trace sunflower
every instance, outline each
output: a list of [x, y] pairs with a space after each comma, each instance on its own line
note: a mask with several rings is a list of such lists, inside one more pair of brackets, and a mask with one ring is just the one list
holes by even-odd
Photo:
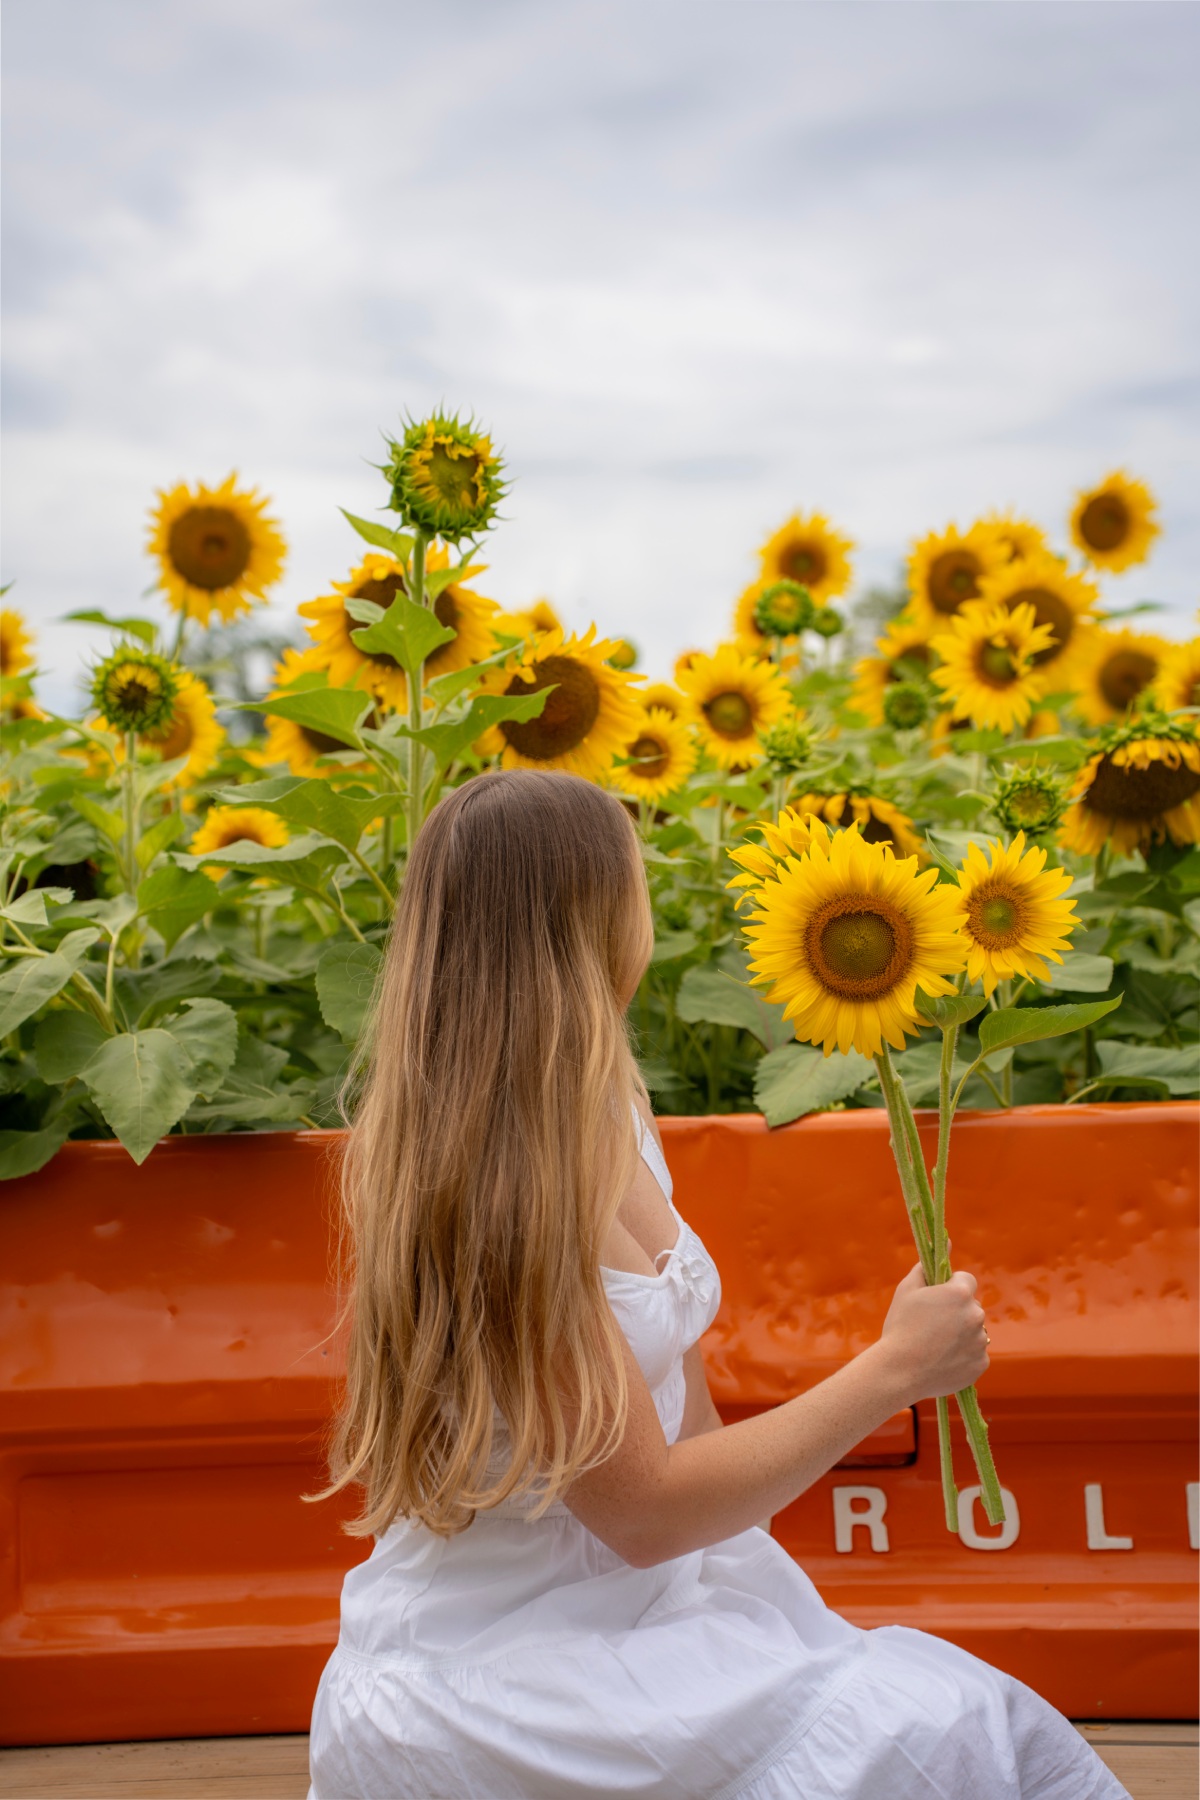
[[[384, 554], [369, 553], [344, 582], [334, 583], [334, 592], [301, 605], [298, 612], [314, 622], [307, 628], [333, 685], [366, 688], [396, 711], [407, 707], [407, 680], [402, 668], [387, 652], [363, 652], [350, 635], [365, 626], [345, 609], [347, 599], [368, 600], [386, 609], [400, 592], [408, 592], [405, 566]], [[495, 647], [493, 623], [497, 610], [495, 603], [457, 582], [439, 592], [432, 609], [440, 624], [458, 633], [455, 638], [437, 647], [424, 662], [426, 680], [487, 658]], [[431, 572], [448, 567], [448, 553], [438, 545], [429, 552], [427, 566]], [[481, 566], [466, 570], [468, 576], [482, 572]]]
[[654, 683], [638, 690], [637, 697], [644, 710], [658, 709], [668, 712], [672, 718], [688, 724], [695, 718], [695, 709], [690, 700], [674, 685], [666, 683]]
[[889, 845], [897, 856], [925, 859], [924, 847], [911, 819], [891, 803], [875, 795], [851, 791], [831, 794], [808, 792], [792, 802], [792, 811], [801, 816], [810, 813], [820, 818], [835, 830], [856, 827], [864, 842], [870, 845]]
[[992, 809], [1002, 826], [1012, 833], [1025, 832], [1031, 837], [1048, 835], [1056, 832], [1066, 807], [1065, 785], [1049, 770], [1030, 765], [1018, 770], [998, 783], [994, 792]]
[[625, 671], [634, 670], [639, 659], [640, 652], [636, 644], [627, 639], [614, 640], [615, 647], [608, 659], [612, 667]]
[[799, 634], [811, 624], [814, 609], [809, 591], [796, 581], [761, 579], [748, 586], [735, 605], [733, 624], [735, 641], [745, 650], [765, 656], [770, 654], [777, 639], [794, 645]]
[[952, 717], [969, 719], [977, 729], [1000, 729], [1006, 733], [1026, 722], [1044, 689], [1034, 667], [1035, 654], [1052, 643], [1050, 627], [1036, 624], [1033, 607], [1027, 603], [1010, 612], [1005, 606], [972, 601], [952, 619], [949, 631], [934, 637], [931, 644], [942, 660], [931, 679], [950, 696]]
[[206, 685], [190, 672], [180, 670], [174, 714], [170, 724], [161, 730], [139, 733], [139, 743], [157, 751], [164, 762], [186, 756], [188, 760], [175, 780], [180, 783], [196, 780], [209, 772], [216, 763], [225, 734], [217, 721], [215, 704]]
[[1030, 520], [1018, 516], [1011, 511], [990, 513], [978, 522], [981, 528], [992, 533], [1000, 540], [1011, 562], [1037, 554], [1049, 553], [1050, 547], [1046, 534], [1042, 528]]
[[607, 660], [613, 646], [611, 640], [597, 640], [592, 625], [584, 637], [566, 637], [561, 629], [538, 638], [485, 679], [484, 686], [490, 692], [519, 696], [553, 688], [540, 715], [525, 721], [507, 721], [489, 729], [477, 743], [481, 754], [499, 756], [502, 767], [560, 768], [596, 781], [608, 776], [615, 756], [624, 755], [645, 723], [633, 677], [612, 667]]
[[1129, 478], [1121, 471], [1113, 471], [1098, 487], [1079, 494], [1070, 522], [1073, 540], [1085, 558], [1095, 566], [1115, 573], [1146, 560], [1160, 528], [1155, 519], [1156, 501], [1144, 483]]
[[24, 615], [12, 609], [0, 609], [0, 676], [15, 677], [33, 665], [31, 650], [33, 639], [26, 627]]
[[1008, 557], [1008, 548], [995, 529], [978, 522], [962, 535], [953, 524], [940, 533], [931, 533], [914, 545], [908, 561], [911, 622], [927, 636], [943, 628], [962, 606], [979, 597], [984, 580], [1004, 566]]
[[[188, 847], [189, 855], [199, 855], [226, 848], [236, 843], [245, 841], [257, 843], [266, 847], [280, 847], [288, 842], [289, 834], [286, 824], [276, 815], [262, 808], [218, 805], [209, 808], [203, 823], [193, 837]], [[220, 880], [228, 869], [206, 864], [203, 871], [215, 880]]]
[[385, 471], [392, 488], [391, 506], [412, 526], [451, 543], [476, 535], [490, 527], [505, 490], [501, 462], [487, 436], [474, 428], [473, 422], [438, 413], [429, 419], [410, 423], [400, 440], [389, 440], [389, 459]]
[[1171, 646], [1164, 655], [1159, 673], [1155, 680], [1152, 697], [1156, 705], [1166, 712], [1200, 706], [1200, 639], [1194, 639], [1189, 642]]
[[1096, 628], [1081, 640], [1077, 679], [1080, 688], [1073, 702], [1074, 710], [1090, 724], [1099, 726], [1120, 718], [1143, 697], [1149, 698], [1148, 691], [1159, 676], [1171, 648], [1164, 640], [1152, 635]]
[[819, 607], [846, 590], [853, 576], [848, 554], [854, 549], [853, 541], [838, 534], [823, 514], [815, 513], [804, 517], [796, 513], [770, 537], [760, 550], [762, 577], [765, 582], [792, 581], [806, 588], [815, 606]]
[[1118, 854], [1128, 854], [1169, 838], [1176, 846], [1200, 842], [1200, 739], [1195, 724], [1183, 715], [1152, 714], [1100, 732], [1100, 749], [1077, 775], [1059, 842], [1083, 855], [1095, 855], [1107, 842]]
[[287, 547], [276, 522], [265, 513], [267, 502], [253, 489], [236, 489], [236, 472], [217, 488], [179, 484], [169, 490], [159, 490], [159, 504], [151, 513], [147, 548], [159, 561], [161, 584], [170, 607], [206, 626], [214, 612], [224, 623], [249, 610], [255, 599], [261, 600], [281, 575]]
[[699, 752], [687, 727], [660, 708], [646, 711], [626, 752], [631, 761], [613, 772], [613, 783], [620, 791], [633, 798], [654, 802], [678, 789], [694, 769]]
[[990, 997], [999, 982], [1016, 977], [1048, 981], [1051, 975], [1044, 958], [1060, 963], [1071, 932], [1079, 923], [1072, 901], [1063, 897], [1073, 880], [1068, 870], [1045, 868], [1047, 853], [1043, 848], [1026, 848], [1024, 832], [1019, 832], [1007, 848], [997, 839], [990, 843], [988, 857], [977, 844], [970, 844], [958, 877], [960, 928], [967, 942], [967, 979], [982, 981], [985, 994]]
[[735, 905], [758, 901], [758, 891], [765, 882], [776, 879], [787, 858], [804, 856], [815, 843], [822, 852], [827, 852], [831, 834], [822, 819], [810, 813], [802, 814], [798, 807], [789, 807], [781, 811], [775, 823], [764, 821], [753, 827], [762, 834], [762, 844], [747, 844], [728, 852], [729, 858], [743, 872], [729, 880], [725, 886], [738, 892]]
[[522, 639], [539, 636], [563, 629], [562, 622], [552, 605], [545, 598], [536, 601], [527, 609], [509, 613], [498, 612], [493, 618], [492, 624], [495, 631], [506, 636]]
[[182, 669], [161, 656], [136, 646], [124, 645], [101, 662], [94, 670], [91, 685], [91, 698], [110, 728], [118, 732], [134, 731], [140, 733], [166, 731], [171, 727]]
[[906, 1033], [921, 1029], [914, 998], [918, 985], [929, 997], [955, 992], [952, 976], [963, 966], [966, 948], [958, 929], [958, 890], [939, 882], [936, 868], [919, 873], [915, 858], [897, 859], [887, 847], [865, 843], [856, 828], [835, 833], [825, 847], [814, 841], [806, 854], [786, 859], [756, 893], [758, 904], [745, 931], [751, 947], [750, 972], [771, 1001], [782, 1004], [799, 1040], [822, 1045], [827, 1056], [835, 1049], [877, 1056], [885, 1042], [902, 1049]]
[[981, 599], [992, 606], [1005, 605], [1012, 611], [1024, 605], [1032, 606], [1037, 625], [1050, 627], [1051, 643], [1033, 653], [1033, 664], [1044, 678], [1042, 692], [1066, 690], [1075, 683], [1084, 637], [1100, 593], [1088, 576], [1071, 573], [1060, 558], [1047, 554], [1012, 562], [983, 582]]
[[721, 768], [748, 767], [761, 758], [757, 735], [790, 714], [794, 708], [789, 688], [776, 668], [747, 654], [732, 644], [721, 645], [712, 656], [693, 652], [688, 668], [678, 675], [679, 685], [698, 707], [697, 725], [703, 746]]
[[876, 655], [860, 659], [854, 666], [854, 683], [850, 705], [876, 726], [884, 724], [883, 700], [889, 685], [916, 678], [928, 673], [936, 659], [929, 642], [928, 632], [903, 616], [891, 624], [881, 637], [876, 640]]

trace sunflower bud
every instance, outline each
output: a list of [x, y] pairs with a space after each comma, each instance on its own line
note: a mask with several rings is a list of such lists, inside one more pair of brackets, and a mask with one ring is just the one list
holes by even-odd
[[844, 620], [836, 610], [828, 606], [822, 606], [815, 610], [809, 628], [825, 639], [832, 639], [844, 630]]
[[388, 440], [389, 458], [384, 471], [392, 489], [391, 507], [410, 525], [450, 543], [478, 535], [491, 526], [504, 491], [501, 462], [487, 436], [475, 430], [472, 424], [439, 413], [427, 420], [409, 424], [400, 440]]
[[174, 720], [180, 678], [178, 668], [164, 658], [146, 650], [126, 646], [117, 650], [98, 666], [93, 675], [91, 693], [94, 703], [112, 730], [165, 734]]
[[759, 630], [767, 637], [790, 637], [798, 635], [811, 625], [815, 609], [812, 597], [807, 587], [791, 579], [783, 579], [773, 583], [763, 590], [754, 605], [754, 618]]
[[614, 648], [606, 659], [611, 667], [621, 670], [629, 670], [636, 667], [639, 657], [638, 647], [631, 640], [620, 639], [615, 642]]
[[895, 730], [914, 730], [926, 723], [930, 716], [931, 708], [929, 691], [923, 683], [916, 681], [900, 681], [888, 686], [884, 693], [882, 704], [885, 722]]
[[816, 743], [815, 733], [797, 720], [784, 720], [761, 734], [759, 739], [764, 755], [774, 774], [780, 776], [796, 773], [812, 759]]
[[1014, 834], [1022, 831], [1030, 838], [1047, 835], [1055, 830], [1063, 817], [1067, 804], [1066, 787], [1048, 771], [1028, 767], [997, 784], [993, 801], [993, 811], [1006, 830]]

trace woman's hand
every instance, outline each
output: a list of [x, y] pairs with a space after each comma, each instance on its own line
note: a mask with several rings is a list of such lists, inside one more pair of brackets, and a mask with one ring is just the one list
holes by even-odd
[[919, 1264], [898, 1285], [886, 1318], [879, 1346], [888, 1356], [903, 1387], [912, 1389], [907, 1405], [925, 1398], [955, 1394], [977, 1381], [990, 1364], [984, 1311], [976, 1298], [977, 1280], [967, 1272], [956, 1273], [944, 1284], [928, 1287]]

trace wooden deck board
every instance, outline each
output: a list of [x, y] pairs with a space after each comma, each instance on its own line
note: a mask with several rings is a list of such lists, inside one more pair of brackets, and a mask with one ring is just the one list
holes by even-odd
[[[0, 1795], [6, 1800], [304, 1800], [308, 1784], [306, 1735], [0, 1749]], [[1198, 1774], [1199, 1727], [1185, 1723], [1106, 1723], [1079, 1727], [1135, 1800], [1198, 1800], [1200, 1785]]]

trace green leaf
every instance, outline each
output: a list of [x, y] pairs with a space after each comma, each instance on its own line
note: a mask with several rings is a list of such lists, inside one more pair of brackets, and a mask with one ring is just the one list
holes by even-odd
[[238, 1042], [238, 1019], [232, 1007], [211, 997], [186, 1000], [183, 1012], [162, 1021], [162, 1027], [184, 1051], [188, 1061], [188, 1079], [196, 1092], [207, 1099], [219, 1089], [234, 1064]]
[[867, 1058], [854, 1051], [827, 1057], [816, 1046], [791, 1043], [771, 1051], [760, 1060], [755, 1075], [755, 1099], [769, 1126], [776, 1127], [849, 1097], [875, 1074], [874, 1064]]
[[323, 952], [315, 973], [316, 989], [321, 1012], [326, 1024], [351, 1043], [358, 1038], [367, 1014], [382, 959], [380, 950], [374, 944], [343, 941], [331, 942]]
[[110, 811], [85, 795], [74, 795], [72, 801], [75, 810], [114, 845], [120, 845], [124, 838], [124, 821], [120, 811]]
[[83, 1069], [110, 1035], [92, 1014], [69, 1009], [60, 1009], [50, 1013], [37, 1024], [34, 1037], [34, 1051], [39, 1077], [48, 1084], [59, 1085], [79, 1076]]
[[6, 1036], [62, 990], [100, 935], [93, 927], [69, 933], [49, 957], [24, 957], [0, 974], [0, 1037]]
[[157, 637], [157, 627], [153, 621], [131, 616], [115, 618], [98, 609], [82, 609], [64, 615], [64, 622], [83, 622], [99, 624], [131, 635], [149, 647], [153, 647]]
[[783, 1018], [784, 1007], [767, 1003], [753, 988], [720, 969], [708, 965], [689, 968], [681, 981], [676, 1000], [676, 1011], [680, 1018], [689, 1023], [706, 1022], [749, 1030], [769, 1051], [793, 1039], [792, 1027]]
[[689, 930], [673, 930], [659, 933], [656, 937], [650, 961], [653, 966], [683, 957], [695, 949], [699, 941], [697, 934]]
[[961, 1026], [977, 1016], [987, 1005], [986, 997], [967, 994], [942, 996], [935, 998], [928, 996], [919, 987], [915, 994], [915, 1005], [918, 1013], [922, 1018], [944, 1030], [956, 1026]]
[[1005, 1008], [988, 1014], [980, 1021], [979, 1032], [980, 1051], [983, 1056], [1003, 1048], [1060, 1036], [1084, 1029], [1116, 1009], [1121, 1003], [1121, 996], [1107, 1001], [1045, 1007]]
[[48, 902], [60, 906], [71, 902], [74, 898], [73, 890], [66, 888], [31, 888], [7, 906], [0, 908], [0, 917], [22, 925], [27, 925], [37, 928], [44, 927], [49, 923], [46, 907]]
[[405, 563], [410, 555], [415, 541], [412, 535], [391, 529], [381, 523], [362, 519], [343, 508], [339, 508], [343, 515], [362, 539], [391, 555], [399, 562]]
[[52, 1159], [66, 1139], [72, 1124], [72, 1115], [67, 1112], [58, 1117], [52, 1124], [36, 1131], [0, 1130], [0, 1179], [13, 1179], [34, 1173]]
[[1200, 1093], [1200, 1051], [1193, 1045], [1178, 1049], [1147, 1045], [1135, 1045], [1115, 1040], [1102, 1040], [1096, 1044], [1096, 1054], [1105, 1077], [1153, 1080], [1163, 1083], [1171, 1095], [1180, 1096]]
[[424, 581], [426, 604], [430, 605], [450, 586], [459, 581], [465, 579], [473, 561], [473, 555], [469, 554], [457, 564], [444, 569], [426, 571]]
[[186, 930], [219, 903], [218, 891], [212, 880], [201, 872], [182, 869], [172, 862], [157, 870], [140, 883], [137, 898], [140, 912], [161, 935], [168, 952]]
[[366, 826], [383, 814], [400, 811], [404, 804], [403, 797], [395, 794], [373, 795], [357, 798], [338, 793], [327, 780], [282, 777], [223, 790], [219, 797], [226, 804], [268, 807], [291, 825], [315, 832], [351, 851], [356, 850]]
[[456, 632], [442, 625], [431, 608], [418, 605], [403, 594], [399, 593], [377, 623], [350, 633], [351, 640], [364, 654], [391, 655], [411, 678], [436, 648], [455, 639]]
[[240, 704], [237, 710], [252, 710], [282, 717], [351, 748], [362, 749], [358, 728], [375, 704], [372, 695], [357, 689], [335, 688], [326, 686], [276, 693], [256, 702]]
[[1111, 957], [1075, 951], [1064, 952], [1062, 965], [1047, 963], [1052, 973], [1045, 984], [1048, 988], [1076, 992], [1107, 993], [1112, 985], [1113, 961]]
[[126, 1022], [138, 1028], [146, 1027], [174, 1001], [187, 997], [207, 995], [220, 984], [224, 974], [218, 965], [200, 957], [182, 957], [176, 960], [169, 960], [135, 971], [119, 968], [116, 973], [116, 997]]
[[553, 689], [549, 686], [526, 695], [482, 695], [475, 698], [463, 717], [413, 731], [403, 727], [403, 734], [415, 738], [433, 752], [440, 769], [445, 770], [457, 755], [492, 726], [508, 721], [524, 721], [540, 715]]
[[1090, 752], [1088, 745], [1083, 739], [1075, 737], [1046, 737], [1015, 744], [1003, 746], [997, 753], [1000, 761], [1025, 763], [1039, 762], [1068, 771], [1081, 768], [1088, 759]]
[[426, 697], [438, 707], [445, 707], [480, 678], [481, 673], [504, 662], [512, 652], [506, 648], [502, 648], [489, 656], [462, 668], [448, 671], [425, 682], [424, 691]]
[[288, 1061], [288, 1051], [243, 1032], [239, 1040], [237, 1056], [224, 1084], [210, 1103], [192, 1108], [191, 1116], [198, 1121], [221, 1120], [252, 1125], [293, 1123], [306, 1113], [314, 1092], [313, 1083], [304, 1081], [284, 1085], [280, 1079]]
[[107, 1039], [80, 1074], [101, 1113], [136, 1163], [141, 1164], [154, 1146], [186, 1112], [196, 1094], [190, 1079], [191, 1063], [183, 1047], [166, 1030], [152, 1029], [142, 1032], [127, 1032]]
[[191, 870], [211, 863], [221, 866], [257, 868], [296, 863], [323, 848], [334, 848], [336, 860], [341, 860], [341, 846], [332, 846], [327, 838], [312, 833], [291, 839], [287, 844], [272, 847], [247, 839], [197, 855], [182, 853], [177, 855], [176, 865]]
[[185, 823], [183, 813], [171, 812], [165, 815], [145, 832], [136, 846], [135, 854], [139, 869], [145, 871], [159, 853], [170, 845], [184, 831]]

